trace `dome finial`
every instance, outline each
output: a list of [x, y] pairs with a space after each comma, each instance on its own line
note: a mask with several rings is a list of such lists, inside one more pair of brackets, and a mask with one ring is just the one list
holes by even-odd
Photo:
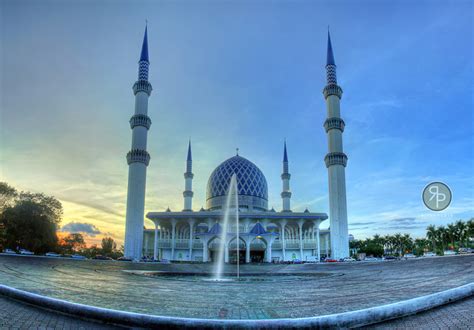
[[237, 146], [236, 151], [236, 156], [239, 156], [239, 149]]

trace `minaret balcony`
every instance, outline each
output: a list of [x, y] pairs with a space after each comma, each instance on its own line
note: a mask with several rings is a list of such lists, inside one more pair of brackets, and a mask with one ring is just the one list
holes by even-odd
[[133, 91], [135, 96], [138, 92], [144, 92], [148, 94], [149, 97], [150, 95], [152, 90], [152, 86], [151, 85], [148, 81], [144, 80], [138, 80], [133, 86]]
[[331, 95], [337, 95], [340, 100], [343, 92], [341, 87], [336, 84], [330, 84], [326, 86], [325, 86], [323, 90], [323, 93], [326, 100], [327, 98], [327, 97]]
[[143, 163], [147, 166], [149, 165], [150, 157], [149, 153], [145, 150], [138, 149], [134, 149], [130, 151], [129, 151], [126, 156], [128, 164], [129, 165], [132, 163], [139, 162]]
[[342, 132], [343, 132], [345, 127], [345, 123], [341, 118], [335, 117], [330, 117], [332, 118], [327, 118], [324, 124], [324, 127], [326, 131], [327, 134], [329, 130], [334, 129], [338, 129]]
[[291, 176], [291, 174], [289, 173], [284, 173], [281, 175], [281, 179], [284, 180], [290, 180]]
[[345, 167], [346, 167], [347, 163], [347, 157], [344, 153], [340, 152], [331, 152], [326, 155], [324, 161], [325, 159], [326, 167], [328, 167], [334, 165], [341, 165]]
[[192, 198], [194, 194], [193, 191], [184, 191], [183, 193], [183, 197], [190, 197]]
[[150, 128], [151, 124], [151, 119], [146, 115], [141, 114], [137, 114], [137, 115], [132, 116], [130, 120], [130, 125], [131, 129], [132, 129], [137, 126], [142, 126], [148, 129]]
[[292, 194], [290, 191], [284, 191], [281, 193], [281, 197], [284, 198], [291, 198]]
[[184, 174], [184, 178], [187, 179], [193, 179], [194, 175], [192, 172], [185, 172]]

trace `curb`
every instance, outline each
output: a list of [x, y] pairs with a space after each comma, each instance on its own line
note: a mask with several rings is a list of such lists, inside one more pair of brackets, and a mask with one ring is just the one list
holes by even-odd
[[114, 324], [138, 327], [155, 328], [162, 327], [179, 329], [252, 329], [315, 328], [346, 328], [363, 326], [413, 314], [469, 297], [474, 295], [474, 282], [459, 287], [428, 295], [391, 304], [349, 312], [321, 316], [291, 319], [237, 320], [208, 319], [186, 318], [159, 316], [114, 310], [75, 303], [39, 295], [3, 285], [0, 285], [0, 295], [8, 297], [40, 307], [82, 318], [96, 320]]

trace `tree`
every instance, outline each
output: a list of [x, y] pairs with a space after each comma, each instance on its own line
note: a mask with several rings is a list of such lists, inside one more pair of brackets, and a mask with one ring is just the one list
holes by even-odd
[[48, 220], [58, 226], [61, 221], [63, 213], [62, 205], [57, 199], [52, 196], [48, 196], [42, 193], [21, 192], [19, 195], [19, 201], [28, 201], [37, 205], [42, 214], [48, 218]]
[[365, 244], [361, 247], [360, 252], [362, 252], [369, 256], [379, 257], [383, 256], [384, 252], [383, 246], [380, 244], [378, 244], [372, 240], [369, 239], [364, 242]]
[[427, 248], [428, 248], [430, 243], [426, 239], [422, 238], [416, 238], [414, 242], [414, 254], [418, 256], [422, 256]]
[[474, 218], [471, 218], [467, 223], [467, 227], [468, 237], [470, 238], [474, 238]]
[[52, 217], [45, 210], [47, 207], [36, 201], [21, 199], [13, 206], [7, 207], [0, 216], [2, 222], [4, 226], [5, 236], [5, 246], [12, 248], [25, 248], [37, 253], [43, 253], [55, 249], [57, 245], [57, 237], [56, 233], [58, 220]]
[[397, 254], [401, 256], [402, 254], [402, 248], [403, 250], [402, 241], [402, 235], [400, 233], [396, 233], [393, 238], [394, 240], [394, 246]]
[[448, 224], [447, 227], [447, 234], [449, 239], [451, 243], [451, 247], [454, 249], [455, 242], [459, 240], [458, 231], [457, 226], [454, 224]]
[[100, 254], [101, 254], [101, 249], [95, 244], [87, 248], [85, 248], [81, 249], [80, 253], [88, 258], [92, 258]]
[[5, 182], [0, 182], [0, 213], [3, 213], [4, 209], [10, 206], [11, 206], [15, 199], [18, 195], [18, 193], [16, 189], [10, 186]]
[[432, 249], [434, 251], [436, 247], [436, 243], [437, 233], [436, 227], [433, 225], [429, 225], [426, 230], [427, 230], [426, 237], [430, 240]]
[[392, 254], [394, 247], [394, 237], [390, 235], [386, 235], [385, 237], [384, 235], [385, 249], [388, 254]]
[[60, 244], [61, 248], [63, 249], [65, 253], [74, 253], [80, 250], [80, 249], [84, 249], [86, 246], [83, 235], [79, 233], [71, 233], [63, 238]]
[[413, 249], [413, 240], [410, 236], [409, 234], [404, 234], [401, 239], [402, 247], [402, 255], [405, 255], [406, 252], [411, 252]]
[[111, 256], [116, 250], [116, 244], [112, 237], [104, 237], [102, 240], [101, 247], [102, 245], [102, 253], [106, 256]]
[[439, 226], [437, 230], [436, 241], [437, 239], [438, 250], [438, 254], [443, 254], [446, 244], [448, 240], [448, 237], [446, 228], [443, 226]]
[[465, 246], [465, 243], [469, 235], [468, 234], [468, 226], [461, 220], [460, 220], [455, 223], [455, 225], [457, 233], [458, 241], [459, 239], [460, 246]]

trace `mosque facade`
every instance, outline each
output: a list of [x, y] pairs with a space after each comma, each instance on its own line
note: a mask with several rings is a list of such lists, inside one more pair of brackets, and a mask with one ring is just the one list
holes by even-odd
[[[340, 100], [343, 90], [337, 85], [336, 71], [330, 38], [328, 34], [327, 85], [323, 91], [327, 107], [327, 119], [324, 125], [328, 138], [328, 153], [324, 159], [328, 170], [330, 215], [308, 211], [300, 212], [291, 209], [291, 199], [289, 162], [286, 143], [283, 149], [282, 174], [282, 206], [280, 211], [268, 207], [268, 186], [264, 174], [253, 162], [238, 154], [222, 162], [210, 175], [207, 186], [206, 207], [199, 210], [193, 210], [193, 168], [191, 142], [189, 143], [186, 163], [183, 211], [148, 212], [145, 216], [155, 224], [153, 229], [144, 229], [144, 217], [146, 170], [150, 160], [146, 147], [147, 133], [151, 125], [151, 120], [148, 116], [148, 101], [152, 88], [148, 80], [149, 65], [147, 32], [146, 29], [139, 64], [138, 81], [134, 84], [135, 112], [130, 121], [132, 132], [132, 150], [126, 155], [129, 167], [125, 244], [125, 257], [138, 260], [144, 256], [158, 260], [210, 262], [216, 260], [221, 240], [224, 240], [224, 262], [234, 262], [238, 260], [243, 263], [258, 262], [319, 261], [322, 255], [339, 259], [349, 255], [345, 185], [345, 169], [347, 158], [342, 149], [342, 134], [345, 122], [340, 118]], [[223, 213], [231, 179], [236, 174], [239, 221], [229, 226], [227, 232], [223, 234]], [[330, 229], [320, 230], [320, 224], [330, 218]]]

